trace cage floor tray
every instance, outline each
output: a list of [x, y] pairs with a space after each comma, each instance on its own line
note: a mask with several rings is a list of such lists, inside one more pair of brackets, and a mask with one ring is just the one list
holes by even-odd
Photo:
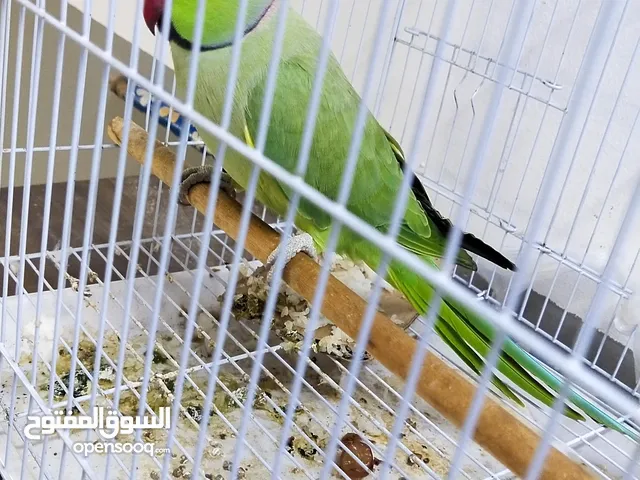
[[[124, 355], [119, 357], [124, 329], [123, 314], [128, 292], [126, 281], [113, 281], [105, 302], [101, 280], [89, 286], [84, 296], [71, 288], [61, 291], [62, 306], [55, 368], [58, 378], [53, 386], [54, 409], [67, 405], [67, 393], [76, 328], [76, 306], [79, 299], [78, 364], [74, 378], [75, 412], [89, 412], [92, 385], [91, 380], [102, 311], [106, 320], [95, 404], [113, 408], [115, 391], [119, 390], [119, 413], [135, 416], [140, 404], [141, 386], [158, 277], [136, 278], [132, 293], [129, 328]], [[83, 468], [96, 478], [108, 470], [111, 478], [128, 478], [134, 458], [130, 453], [92, 454], [85, 458], [70, 451], [71, 442], [101, 441], [96, 431], [72, 432], [66, 440], [57, 435], [25, 445], [23, 431], [32, 393], [39, 395], [32, 404], [33, 412], [38, 413], [49, 397], [54, 341], [56, 291], [44, 292], [37, 340], [35, 336], [35, 295], [23, 295], [21, 353], [17, 363], [6, 359], [2, 362], [0, 404], [5, 413], [0, 421], [0, 453], [22, 458], [23, 462], [9, 462], [9, 474], [18, 478], [24, 465], [27, 478], [36, 478], [42, 463], [49, 478], [72, 474], [75, 479]], [[318, 478], [341, 399], [348, 380], [349, 359], [345, 353], [317, 342], [310, 356], [293, 425], [286, 436], [285, 455], [281, 472], [285, 478]], [[210, 421], [205, 434], [201, 473], [208, 478], [227, 478], [237, 446], [235, 437], [248, 403], [247, 388], [257, 346], [258, 320], [231, 317], [221, 357]], [[190, 478], [213, 360], [212, 356], [221, 310], [219, 296], [224, 293], [229, 270], [221, 267], [204, 279], [188, 363], [184, 366], [186, 375], [168, 471], [171, 478]], [[278, 329], [270, 334], [241, 461], [241, 473], [245, 478], [266, 479], [279, 447], [298, 352], [296, 338]], [[151, 377], [145, 399], [146, 413], [171, 405], [181, 365], [180, 358], [186, 327], [186, 314], [194, 286], [194, 272], [186, 271], [166, 275], [152, 356]], [[439, 478], [447, 475], [460, 433], [418, 397], [402, 430], [401, 441], [395, 454], [392, 478]], [[384, 458], [388, 435], [393, 426], [404, 384], [372, 359], [364, 363], [340, 435], [355, 431], [370, 445], [377, 460]], [[614, 433], [592, 434], [593, 426], [565, 422], [566, 428], [559, 432], [561, 443], [573, 445], [585, 461], [615, 476], [615, 460], [609, 462], [598, 453], [608, 446], [609, 459], [622, 458], [626, 440]], [[467, 447], [461, 478], [510, 478], [510, 473], [474, 443]], [[300, 325], [309, 309], [295, 307], [298, 300], [281, 291], [274, 325]], [[141, 454], [136, 459], [137, 478], [158, 478], [166, 455], [158, 449], [153, 455]], [[14, 352], [18, 300], [14, 296], [7, 305], [9, 319], [4, 353]], [[143, 430], [140, 440], [162, 450], [166, 446], [168, 432]], [[537, 422], [545, 422], [545, 413], [529, 408], [520, 413]], [[121, 435], [114, 441], [125, 443], [134, 440], [132, 436]], [[117, 389], [116, 368], [122, 367], [122, 378]], [[447, 349], [440, 343], [432, 344], [436, 350]], [[31, 377], [35, 357], [37, 377]], [[11, 388], [13, 378], [17, 378], [15, 392]]]

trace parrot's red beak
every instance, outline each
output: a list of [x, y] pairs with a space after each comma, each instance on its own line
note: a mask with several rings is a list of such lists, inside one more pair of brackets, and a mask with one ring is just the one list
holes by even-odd
[[162, 18], [164, 6], [164, 0], [145, 0], [143, 14], [145, 22], [151, 33], [155, 35], [155, 28]]

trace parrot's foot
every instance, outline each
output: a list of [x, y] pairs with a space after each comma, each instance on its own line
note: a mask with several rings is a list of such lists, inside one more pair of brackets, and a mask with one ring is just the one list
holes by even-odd
[[[316, 261], [318, 261], [318, 254], [312, 237], [307, 233], [301, 233], [303, 234], [296, 235], [287, 240], [284, 248], [285, 262], [285, 267], [299, 252], [305, 252]], [[267, 283], [270, 282], [273, 273], [273, 269], [277, 256], [280, 251], [280, 247], [278, 247], [270, 254], [265, 265]]]
[[[210, 183], [214, 167], [211, 165], [201, 165], [203, 166], [189, 167], [184, 170], [182, 174], [182, 181], [179, 188], [179, 203], [183, 205], [191, 205], [188, 199], [188, 195], [191, 188], [200, 183]], [[223, 170], [221, 178], [220, 189], [233, 198], [237, 195], [231, 177]]]

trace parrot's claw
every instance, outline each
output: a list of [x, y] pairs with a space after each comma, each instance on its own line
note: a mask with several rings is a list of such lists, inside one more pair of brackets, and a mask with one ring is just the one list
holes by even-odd
[[[303, 233], [292, 237], [286, 242], [284, 249], [285, 261], [285, 267], [299, 252], [305, 252], [316, 261], [318, 261], [319, 257], [312, 237], [307, 233]], [[270, 282], [273, 274], [273, 268], [274, 266], [281, 247], [278, 247], [270, 254], [265, 265], [267, 283]]]
[[[212, 176], [214, 167], [211, 165], [201, 165], [203, 166], [189, 167], [184, 170], [182, 174], [181, 183], [179, 187], [179, 203], [183, 205], [190, 205], [188, 198], [190, 189], [196, 185], [202, 183], [210, 183]], [[236, 193], [231, 177], [223, 170], [221, 178], [220, 189], [233, 198], [236, 196]]]

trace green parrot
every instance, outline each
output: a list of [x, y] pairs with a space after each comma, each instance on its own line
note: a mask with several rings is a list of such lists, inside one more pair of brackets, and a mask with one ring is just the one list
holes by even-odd
[[[299, 154], [322, 38], [299, 14], [292, 10], [287, 13], [286, 30], [269, 128], [264, 151], [265, 155], [290, 172], [294, 172]], [[331, 54], [328, 63], [305, 181], [330, 199], [337, 198], [361, 99], [345, 75], [336, 58]], [[405, 157], [399, 144], [368, 112], [352, 190], [346, 206], [351, 212], [382, 232], [388, 229], [396, 197], [402, 182]], [[258, 132], [271, 54], [275, 38], [279, 0], [249, 0], [237, 83], [229, 131], [252, 147]], [[221, 121], [232, 52], [232, 42], [241, 0], [207, 0], [194, 104], [201, 114], [217, 124]], [[397, 242], [436, 269], [435, 260], [443, 257], [451, 222], [436, 211], [420, 181], [415, 175]], [[496, 333], [489, 322], [473, 313], [452, 298], [445, 296], [435, 324], [436, 333], [478, 375], [481, 371]], [[492, 382], [501, 393], [519, 405], [525, 405], [507, 380], [545, 405], [551, 406], [562, 383], [545, 366], [512, 341], [506, 340], [497, 366], [500, 376], [493, 375]], [[169, 33], [178, 94], [186, 93], [198, 0], [174, 0]], [[304, 233], [292, 238], [285, 247], [287, 260], [302, 250], [314, 257], [326, 247], [332, 221], [330, 215], [303, 197], [296, 212], [295, 225]], [[420, 314], [427, 313], [435, 289], [404, 264], [392, 260], [387, 273], [388, 282], [402, 292]], [[376, 269], [382, 256], [377, 247], [346, 226], [341, 230], [336, 252]], [[572, 419], [584, 420], [586, 415], [601, 424], [639, 440], [639, 435], [573, 391], [563, 413]], [[293, 193], [291, 188], [263, 171], [259, 179], [256, 194], [257, 200], [279, 215], [285, 215]], [[456, 263], [473, 271], [478, 268], [468, 252], [476, 254], [505, 269], [516, 270], [512, 262], [471, 234], [465, 233]], [[224, 161], [224, 189], [231, 192], [236, 187], [247, 189], [253, 163], [235, 150], [228, 149]], [[213, 166], [186, 168], [180, 188], [181, 203], [185, 203], [190, 187], [210, 180]], [[161, 28], [165, 0], [144, 0], [144, 19], [152, 33]], [[219, 140], [202, 128], [198, 131], [211, 152], [216, 152]], [[276, 256], [273, 251], [268, 263]]]

